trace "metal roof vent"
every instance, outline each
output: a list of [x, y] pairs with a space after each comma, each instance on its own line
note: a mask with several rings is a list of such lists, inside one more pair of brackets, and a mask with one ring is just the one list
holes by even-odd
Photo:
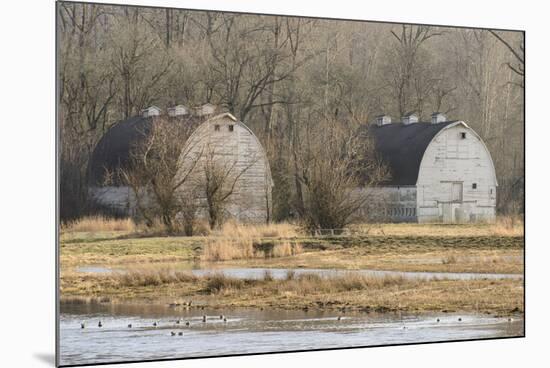
[[442, 113], [438, 112], [434, 112], [431, 116], [431, 122], [432, 124], [436, 124], [447, 121], [447, 117]]
[[207, 103], [202, 105], [195, 108], [195, 114], [198, 116], [208, 116], [213, 115], [216, 111], [217, 107], [211, 103]]
[[414, 113], [411, 112], [406, 114], [402, 117], [402, 123], [406, 125], [407, 125], [419, 122], [418, 121], [418, 116]]
[[168, 108], [167, 112], [170, 117], [183, 116], [189, 114], [189, 111], [187, 107], [183, 105], [179, 105], [172, 107]]
[[389, 124], [391, 124], [391, 117], [388, 115], [380, 115], [376, 117], [376, 125], [381, 126]]
[[146, 118], [154, 116], [159, 116], [161, 112], [161, 109], [155, 106], [151, 106], [147, 108], [142, 110], [141, 113], [144, 118]]

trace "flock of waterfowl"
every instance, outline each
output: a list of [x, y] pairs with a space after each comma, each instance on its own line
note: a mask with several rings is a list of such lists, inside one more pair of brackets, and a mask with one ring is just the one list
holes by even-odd
[[[183, 336], [183, 332], [177, 332], [171, 331], [171, 336]], [[229, 322], [228, 321], [227, 317], [223, 315], [219, 315], [219, 319], [223, 321], [225, 323]], [[152, 326], [153, 327], [159, 327], [159, 322], [157, 321], [153, 321]], [[202, 318], [202, 323], [206, 323], [207, 321], [207, 315], [203, 315]], [[80, 325], [81, 329], [85, 329], [86, 327], [86, 323], [82, 321]], [[99, 328], [103, 327], [103, 324], [101, 320], [99, 320], [97, 326]], [[175, 324], [180, 325], [182, 321], [179, 317], [175, 322]], [[190, 326], [190, 321], [188, 320], [186, 321], [185, 322], [185, 326], [188, 327]], [[127, 325], [128, 328], [132, 328], [133, 326], [131, 323]]]
[[[183, 336], [183, 332], [178, 332], [170, 331], [171, 336]], [[225, 323], [228, 321], [227, 317], [223, 315], [219, 315], [219, 319]], [[202, 315], [202, 323], [207, 323], [207, 315]], [[101, 320], [99, 320], [97, 325], [99, 329], [104, 326]], [[85, 329], [86, 327], [85, 321], [80, 323], [81, 329]], [[152, 324], [153, 327], [158, 327], [160, 322], [155, 321]], [[182, 321], [179, 317], [175, 322], [175, 324], [180, 325]], [[188, 320], [185, 322], [185, 326], [190, 327], [190, 321]], [[343, 316], [338, 316], [336, 321], [341, 321]], [[508, 318], [508, 322], [514, 322], [513, 318]], [[458, 317], [457, 321], [462, 323], [462, 318]], [[131, 323], [126, 326], [131, 329], [133, 326]], [[438, 323], [441, 321], [440, 318], [437, 318], [436, 321]], [[407, 328], [406, 326], [403, 326], [403, 330]]]

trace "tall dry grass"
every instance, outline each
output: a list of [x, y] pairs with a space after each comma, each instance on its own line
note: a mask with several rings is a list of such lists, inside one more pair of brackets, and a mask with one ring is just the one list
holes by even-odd
[[62, 225], [61, 230], [64, 232], [100, 232], [117, 231], [134, 232], [138, 228], [135, 222], [131, 218], [120, 219], [110, 218], [102, 216], [88, 216]]
[[272, 247], [263, 248], [254, 246], [256, 245], [260, 246], [259, 240], [247, 237], [242, 238], [219, 238], [207, 240], [204, 246], [201, 258], [204, 261], [208, 261], [212, 262], [245, 259], [280, 257], [284, 257], [296, 255], [303, 252], [302, 244], [292, 241], [284, 241], [275, 243]]
[[494, 224], [491, 224], [491, 228], [494, 235], [501, 236], [524, 236], [524, 224], [523, 217], [519, 216], [499, 216]]
[[404, 285], [419, 282], [416, 280], [408, 279], [402, 276], [396, 275], [385, 275], [381, 276], [375, 275], [364, 275], [349, 273], [342, 275], [325, 277], [315, 274], [304, 274], [295, 276], [290, 279], [288, 278], [277, 287], [280, 291], [291, 291], [296, 293], [302, 295], [320, 292], [340, 292], [369, 289], [380, 289], [384, 288]]
[[259, 252], [255, 251], [253, 241], [251, 238], [234, 239], [228, 239], [220, 238], [218, 239], [208, 240], [204, 246], [201, 258], [205, 261], [221, 261], [239, 259], [259, 258]]
[[519, 216], [498, 216], [494, 222], [462, 223], [455, 224], [435, 223], [398, 223], [358, 224], [350, 225], [349, 228], [352, 234], [375, 236], [431, 236], [452, 237], [475, 236], [508, 236], [512, 237], [524, 235], [523, 217]]
[[136, 287], [159, 286], [165, 284], [184, 282], [193, 282], [197, 280], [197, 277], [187, 271], [176, 270], [168, 268], [162, 268], [160, 269], [137, 269], [127, 272], [116, 272], [109, 276], [118, 286], [125, 287]]
[[[271, 257], [281, 257], [290, 256], [302, 253], [302, 246], [298, 243], [289, 239], [296, 238], [299, 234], [297, 226], [287, 223], [267, 224], [245, 225], [232, 221], [228, 221], [223, 225], [221, 229], [211, 234], [211, 238], [207, 239], [203, 249], [202, 260], [207, 261], [221, 261], [241, 259], [247, 259]], [[261, 247], [262, 239], [271, 238], [286, 239], [279, 241], [275, 241], [271, 247], [267, 246]]]
[[299, 227], [289, 223], [281, 223], [261, 224], [247, 225], [238, 223], [234, 221], [227, 221], [222, 227], [220, 231], [213, 233], [216, 235], [233, 238], [291, 238], [299, 236]]
[[297, 242], [287, 241], [275, 244], [272, 250], [271, 255], [273, 257], [283, 257], [292, 256], [303, 253], [303, 248], [301, 244]]
[[[212, 231], [208, 228], [208, 222], [198, 220], [195, 225], [194, 234], [202, 236], [215, 236], [219, 237], [245, 239], [249, 238], [253, 239], [266, 238], [293, 238], [299, 236], [299, 230], [298, 226], [287, 223], [257, 224], [241, 224], [234, 221], [227, 221], [220, 230]], [[119, 219], [102, 216], [88, 216], [66, 223], [62, 224], [61, 230], [65, 232], [98, 232], [117, 231], [153, 233], [163, 233], [165, 230], [163, 225], [159, 222], [155, 223], [149, 228], [137, 224], [130, 218]]]
[[257, 280], [245, 280], [229, 277], [226, 276], [220, 273], [221, 274], [216, 274], [206, 277], [206, 290], [210, 293], [218, 293], [223, 291], [232, 290], [239, 290], [244, 288], [248, 284], [255, 283]]
[[270, 291], [276, 294], [289, 292], [299, 295], [306, 295], [310, 294], [342, 292], [371, 289], [379, 289], [397, 287], [405, 285], [418, 284], [419, 280], [414, 280], [408, 279], [402, 276], [387, 275], [379, 276], [362, 275], [349, 273], [341, 275], [324, 277], [316, 274], [287, 274], [286, 278], [279, 280], [274, 279], [270, 272], [266, 272], [263, 279], [238, 279], [220, 274], [205, 277], [208, 292], [215, 293], [241, 290], [251, 287], [257, 287], [261, 288], [263, 293], [269, 293]]

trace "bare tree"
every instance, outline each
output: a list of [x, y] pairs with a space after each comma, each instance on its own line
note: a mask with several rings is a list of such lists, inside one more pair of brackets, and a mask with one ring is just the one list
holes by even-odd
[[[157, 219], [165, 226], [168, 232], [173, 232], [178, 229], [177, 216], [181, 215], [184, 221], [186, 233], [192, 232], [192, 224], [196, 210], [194, 199], [196, 195], [191, 185], [188, 190], [180, 190], [190, 181], [191, 173], [199, 161], [201, 154], [185, 143], [196, 126], [188, 121], [178, 122], [170, 121], [160, 117], [155, 117], [148, 132], [143, 132], [143, 139], [136, 143], [131, 152], [130, 162], [128, 166], [119, 169], [118, 176], [123, 183], [131, 188], [135, 199], [136, 208], [147, 224], [152, 225]], [[185, 160], [187, 165], [181, 166], [181, 160]], [[186, 168], [182, 173], [181, 167]]]
[[123, 116], [126, 118], [138, 113], [143, 108], [155, 102], [161, 83], [167, 75], [173, 63], [172, 59], [165, 49], [160, 46], [161, 42], [147, 32], [146, 23], [140, 19], [130, 21], [126, 18], [117, 19], [116, 31], [111, 38], [111, 65], [117, 76], [117, 81], [122, 92], [119, 96], [120, 104], [123, 110]]
[[390, 53], [390, 59], [388, 64], [391, 69], [388, 71], [391, 93], [395, 101], [398, 113], [402, 116], [409, 111], [415, 111], [421, 114], [425, 100], [431, 92], [432, 86], [434, 81], [430, 78], [429, 70], [426, 66], [425, 60], [422, 60], [422, 46], [429, 40], [435, 37], [442, 35], [442, 32], [432, 27], [426, 26], [401, 25], [401, 32], [397, 32], [392, 29], [391, 34], [397, 42], [397, 48]]
[[482, 136], [492, 154], [499, 179], [499, 203], [509, 202], [508, 198], [522, 199], [512, 188], [523, 175], [523, 87], [524, 71], [524, 36], [518, 32], [352, 22], [169, 9], [137, 8], [95, 4], [61, 3], [59, 7], [59, 87], [61, 143], [61, 214], [66, 219], [89, 212], [87, 168], [90, 155], [94, 147], [111, 125], [121, 119], [135, 115], [143, 108], [153, 104], [163, 108], [177, 104], [184, 104], [190, 107], [210, 102], [231, 111], [254, 131], [268, 152], [274, 184], [273, 193], [273, 214], [280, 220], [305, 213], [308, 188], [304, 187], [302, 175], [303, 154], [308, 144], [309, 130], [321, 120], [331, 120], [349, 130], [372, 119], [373, 114], [384, 113], [397, 116], [412, 110], [426, 117], [426, 112], [442, 111], [452, 119], [463, 119]]
[[107, 16], [104, 6], [94, 4], [79, 4], [60, 3], [58, 17], [61, 30], [60, 35], [59, 98], [61, 106], [59, 124], [62, 142], [60, 155], [61, 187], [60, 209], [62, 218], [68, 219], [80, 216], [88, 209], [86, 176], [89, 157], [96, 143], [105, 131], [109, 116], [109, 111], [117, 92], [114, 73], [108, 67], [107, 55], [95, 39], [95, 35], [101, 27], [101, 19]]
[[206, 145], [204, 156], [202, 160], [203, 180], [201, 187], [205, 197], [210, 229], [218, 228], [222, 225], [225, 219], [228, 204], [232, 196], [236, 195], [237, 190], [242, 190], [245, 188], [239, 188], [239, 179], [257, 162], [257, 158], [253, 157], [248, 160], [246, 164], [242, 165], [237, 159], [231, 160], [226, 159], [223, 155], [217, 152], [213, 146]]
[[[209, 23], [204, 27], [207, 31], [207, 38], [212, 58], [208, 66], [215, 76], [217, 83], [219, 99], [230, 111], [244, 121], [248, 115], [253, 109], [272, 106], [285, 103], [285, 100], [274, 98], [274, 85], [288, 79], [299, 65], [290, 66], [287, 62], [290, 57], [286, 47], [288, 43], [288, 35], [283, 32], [282, 21], [275, 18], [272, 24], [265, 24], [264, 19], [254, 18], [245, 18], [246, 22], [241, 22], [243, 17], [231, 14], [223, 14], [215, 19], [209, 17]], [[262, 101], [261, 97], [265, 94], [267, 98]], [[265, 39], [270, 39], [271, 43], [266, 43]]]
[[524, 88], [524, 78], [525, 74], [524, 69], [525, 57], [524, 36], [522, 36], [517, 46], [514, 46], [511, 41], [508, 41], [496, 31], [490, 30], [488, 31], [507, 48], [511, 53], [515, 60], [514, 64], [507, 62], [506, 65], [516, 74], [520, 77], [520, 83], [514, 83], [518, 85], [522, 88]]
[[373, 142], [364, 131], [360, 134], [344, 129], [333, 121], [326, 121], [317, 125], [307, 138], [307, 142], [301, 154], [300, 180], [304, 188], [304, 201], [305, 209], [303, 219], [308, 230], [325, 229], [342, 229], [350, 222], [359, 209], [363, 208], [369, 199], [368, 191], [364, 190], [375, 185], [388, 177], [388, 172], [385, 166], [376, 156]]

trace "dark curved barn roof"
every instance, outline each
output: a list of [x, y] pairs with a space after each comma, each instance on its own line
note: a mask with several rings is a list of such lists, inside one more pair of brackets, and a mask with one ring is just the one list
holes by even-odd
[[[103, 136], [95, 147], [88, 167], [89, 171], [89, 183], [92, 185], [102, 185], [104, 181], [105, 172], [115, 172], [118, 168], [125, 167], [129, 162], [131, 149], [141, 140], [145, 138], [150, 133], [153, 120], [151, 117], [147, 118], [140, 116], [136, 116], [118, 122], [111, 127]], [[177, 123], [196, 124], [198, 120], [195, 116], [187, 115], [183, 117], [165, 117]]]
[[421, 161], [427, 147], [436, 134], [446, 127], [458, 121], [449, 121], [436, 124], [425, 122], [419, 122], [406, 125], [402, 123], [393, 123], [380, 126], [374, 124], [368, 126], [369, 134], [375, 141], [377, 151], [384, 163], [389, 167], [391, 174], [391, 179], [381, 184], [386, 185], [416, 185]]

